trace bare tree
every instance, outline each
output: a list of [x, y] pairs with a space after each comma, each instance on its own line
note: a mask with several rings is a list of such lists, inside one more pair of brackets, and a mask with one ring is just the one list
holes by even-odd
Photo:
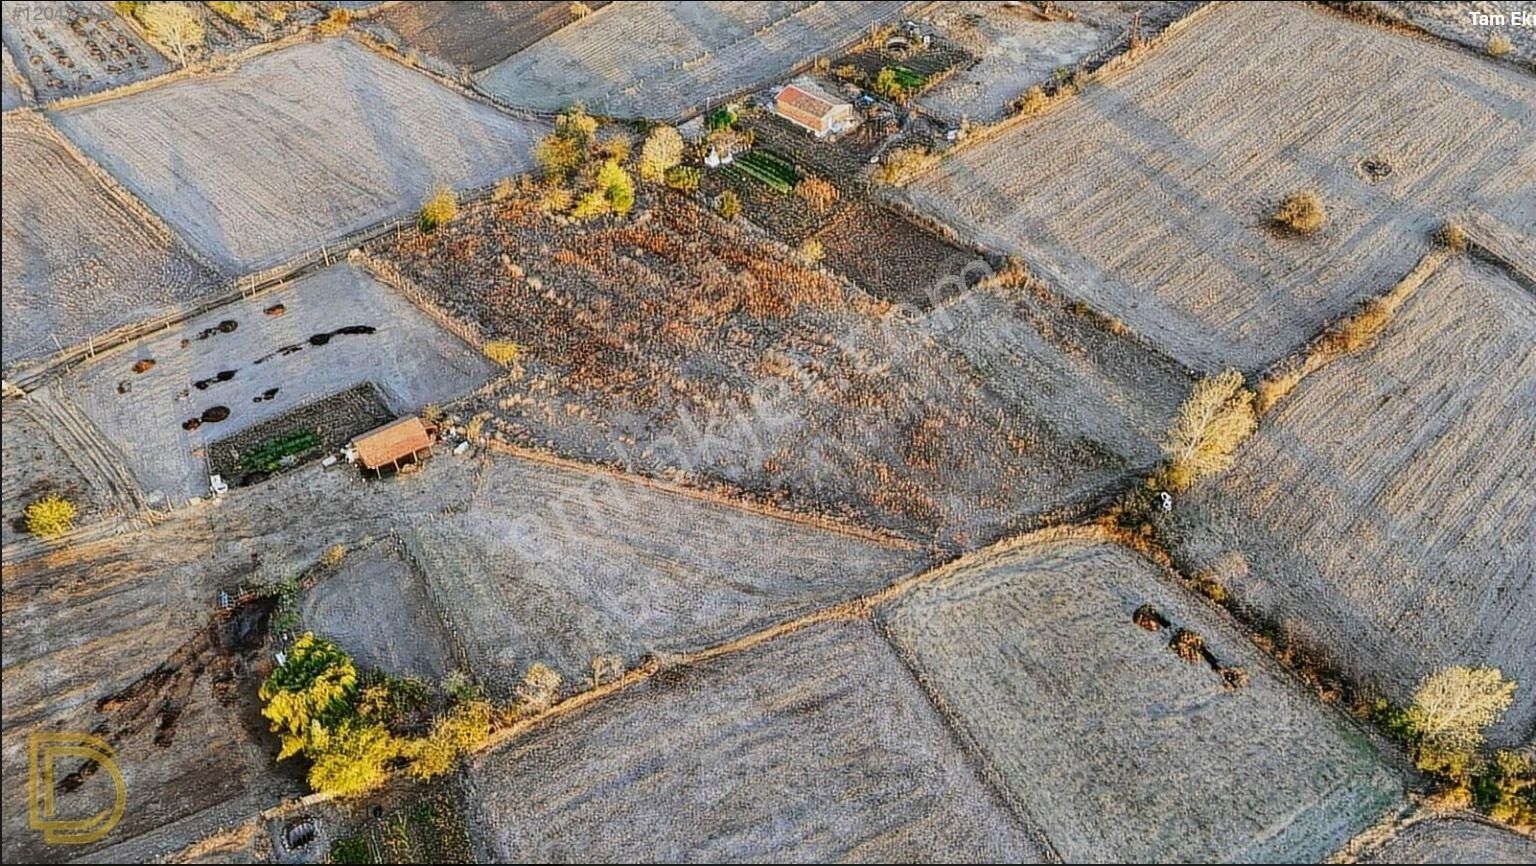
[[144, 4], [134, 12], [150, 35], [163, 44], [174, 54], [179, 66], [185, 67], [191, 54], [202, 45], [205, 34], [201, 21], [194, 11], [184, 3], [174, 2]]

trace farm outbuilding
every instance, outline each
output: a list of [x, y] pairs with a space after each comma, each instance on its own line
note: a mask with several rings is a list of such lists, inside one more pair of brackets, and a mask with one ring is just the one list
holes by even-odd
[[355, 461], [366, 471], [381, 474], [385, 469], [398, 470], [403, 466], [411, 464], [426, 456], [430, 451], [433, 440], [432, 430], [417, 416], [406, 416], [351, 439], [350, 447], [355, 455]]
[[851, 104], [828, 93], [809, 79], [799, 78], [782, 88], [775, 98], [775, 110], [779, 115], [808, 130], [819, 137], [852, 127], [855, 123], [853, 108]]

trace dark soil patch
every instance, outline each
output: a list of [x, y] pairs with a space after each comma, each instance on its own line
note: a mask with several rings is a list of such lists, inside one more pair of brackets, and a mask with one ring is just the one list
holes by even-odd
[[293, 468], [328, 452], [338, 450], [354, 436], [387, 422], [395, 417], [379, 390], [369, 382], [312, 402], [210, 444], [207, 450], [210, 473], [221, 475], [232, 487], [253, 484], [270, 477], [271, 472], [248, 472], [242, 465], [242, 459], [266, 442], [305, 431], [313, 431], [316, 435], [314, 447], [294, 456]]

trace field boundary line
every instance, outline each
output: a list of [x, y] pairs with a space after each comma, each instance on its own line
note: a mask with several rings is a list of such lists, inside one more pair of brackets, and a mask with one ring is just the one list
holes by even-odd
[[1011, 537], [968, 553], [936, 567], [920, 567], [879, 590], [774, 624], [752, 633], [699, 650], [667, 654], [664, 660], [654, 656], [615, 679], [575, 694], [536, 714], [521, 718], [492, 732], [486, 740], [470, 752], [471, 757], [489, 753], [548, 723], [576, 713], [601, 699], [651, 679], [661, 672], [733, 655], [822, 623], [861, 620], [871, 622], [878, 607], [931, 580], [940, 578], [983, 558], [1041, 542], [1065, 538], [1112, 539], [1108, 531], [1092, 524], [1067, 524], [1053, 526]]
[[1427, 251], [1405, 275], [1383, 292], [1360, 299], [1353, 312], [1331, 322], [1325, 322], [1319, 331], [1300, 348], [1272, 364], [1258, 375], [1260, 398], [1257, 413], [1261, 420], [1287, 399], [1302, 382], [1344, 357], [1367, 351], [1375, 345], [1376, 339], [1372, 338], [1356, 348], [1341, 347], [1337, 338], [1341, 331], [1348, 330], [1355, 317], [1370, 311], [1386, 318], [1380, 329], [1387, 327], [1403, 303], [1413, 296], [1424, 283], [1457, 255], [1456, 251], [1437, 244]]
[[1080, 84], [1070, 92], [1059, 91], [1040, 109], [1033, 111], [1017, 111], [989, 125], [973, 125], [970, 134], [939, 154], [932, 164], [894, 186], [904, 187], [931, 173], [956, 154], [997, 137], [1024, 123], [1044, 117], [1079, 99], [1088, 88], [1108, 83], [1138, 67], [1144, 59], [1165, 47], [1167, 43], [1213, 14], [1213, 10], [1230, 5], [1224, 2], [1209, 2], [1196, 8], [1174, 21], [1154, 36], [1110, 58], [1097, 68], [1084, 74]]
[[885, 531], [840, 521], [829, 516], [797, 512], [747, 500], [738, 500], [725, 493], [659, 479], [604, 464], [577, 460], [549, 451], [510, 444], [491, 438], [485, 446], [492, 452], [531, 462], [640, 485], [653, 490], [820, 530], [833, 532], [896, 550], [922, 551], [928, 549], [922, 542]]
[[917, 664], [916, 653], [891, 633], [884, 620], [877, 612], [872, 618], [872, 625], [879, 638], [885, 642], [920, 692], [928, 699], [943, 727], [982, 785], [1022, 826], [1022, 831], [1046, 853], [1048, 862], [1066, 862], [1041, 828], [1041, 824], [1025, 805], [1007, 791], [1001, 772], [985, 756], [975, 738]]

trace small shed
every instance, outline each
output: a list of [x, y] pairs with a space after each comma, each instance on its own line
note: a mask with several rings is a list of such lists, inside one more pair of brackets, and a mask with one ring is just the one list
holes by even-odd
[[801, 77], [795, 80], [780, 90], [775, 99], [775, 110], [781, 116], [820, 137], [852, 127], [856, 122], [853, 108], [851, 104], [830, 94], [808, 78]]
[[432, 432], [418, 416], [406, 416], [351, 439], [350, 446], [362, 468], [380, 475], [386, 468], [397, 471], [403, 466], [414, 463], [429, 454], [433, 441]]

